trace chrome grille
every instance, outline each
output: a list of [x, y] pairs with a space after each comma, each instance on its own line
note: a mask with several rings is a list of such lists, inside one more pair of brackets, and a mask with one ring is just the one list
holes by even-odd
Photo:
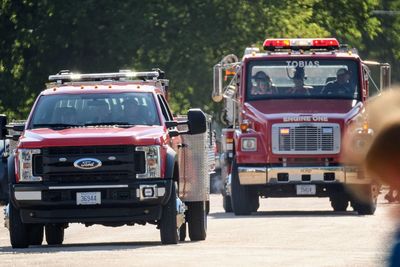
[[338, 124], [328, 123], [283, 123], [281, 124], [274, 124], [272, 127], [272, 149], [274, 154], [332, 154], [339, 153], [340, 149], [340, 128]]

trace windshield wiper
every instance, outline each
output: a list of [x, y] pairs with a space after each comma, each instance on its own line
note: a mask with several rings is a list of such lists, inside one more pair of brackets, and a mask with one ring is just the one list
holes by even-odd
[[134, 124], [131, 124], [127, 122], [118, 122], [112, 121], [114, 122], [101, 122], [87, 123], [83, 125], [86, 126], [114, 126], [122, 128], [128, 128], [134, 126]]
[[33, 128], [45, 128], [58, 129], [62, 129], [74, 127], [78, 127], [82, 125], [73, 124], [57, 123], [44, 123], [42, 124], [32, 124]]

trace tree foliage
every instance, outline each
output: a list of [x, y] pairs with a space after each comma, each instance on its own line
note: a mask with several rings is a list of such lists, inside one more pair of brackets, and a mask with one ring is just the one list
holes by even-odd
[[396, 75], [400, 70], [400, 1], [396, 0], [382, 0], [377, 8], [380, 12], [375, 15], [379, 20], [381, 22], [380, 29], [375, 39], [363, 38], [366, 48], [363, 52], [363, 55], [371, 59], [390, 63], [392, 67], [392, 78], [393, 82], [397, 83], [400, 81], [400, 77]]
[[[26, 117], [36, 96], [43, 88], [49, 74], [53, 74], [62, 69], [84, 72], [116, 71], [123, 68], [132, 68], [138, 70], [145, 70], [157, 67], [165, 70], [170, 81], [171, 102], [175, 112], [183, 112], [190, 107], [200, 107], [211, 113], [216, 108], [210, 101], [212, 82], [212, 68], [225, 54], [234, 53], [241, 56], [246, 46], [253, 45], [261, 46], [263, 40], [267, 37], [312, 37], [333, 36], [361, 49], [364, 53], [391, 61], [399, 58], [398, 46], [400, 41], [398, 18], [393, 19], [397, 22], [392, 26], [388, 20], [384, 22], [372, 13], [374, 9], [382, 7], [382, 3], [377, 0], [258, 0], [249, 1], [237, 0], [226, 1], [216, 0], [168, 1], [164, 0], [132, 1], [87, 0], [83, 1], [43, 0], [0, 0], [0, 94], [0, 111], [6, 112], [16, 118]], [[384, 1], [388, 8], [399, 8], [397, 1]], [[384, 52], [380, 51], [380, 44], [392, 46]], [[392, 36], [388, 43], [387, 32]]]

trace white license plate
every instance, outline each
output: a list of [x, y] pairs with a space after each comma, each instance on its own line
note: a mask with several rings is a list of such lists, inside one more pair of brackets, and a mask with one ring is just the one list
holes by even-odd
[[92, 205], [101, 204], [101, 192], [77, 192], [76, 197], [77, 205]]
[[315, 195], [316, 193], [316, 185], [296, 185], [296, 191], [297, 195]]

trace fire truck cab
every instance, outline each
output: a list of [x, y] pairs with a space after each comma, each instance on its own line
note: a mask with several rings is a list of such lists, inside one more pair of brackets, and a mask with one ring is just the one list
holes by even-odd
[[[349, 204], [360, 214], [374, 214], [376, 207], [377, 189], [359, 167], [345, 162], [342, 158], [345, 134], [350, 125], [361, 122], [365, 103], [369, 95], [370, 71], [366, 62], [361, 59], [356, 51], [340, 45], [335, 38], [318, 38], [316, 39], [266, 39], [263, 45], [265, 52], [261, 54], [257, 48], [248, 48], [240, 62], [235, 55], [228, 55], [214, 67], [214, 81], [213, 100], [224, 102], [224, 119], [229, 127], [222, 130], [222, 142], [223, 152], [221, 156], [224, 167], [222, 171], [225, 186], [223, 190], [225, 211], [233, 211], [237, 215], [247, 215], [259, 209], [259, 197], [329, 197], [332, 208], [336, 211], [345, 211]], [[390, 83], [390, 65], [374, 63], [380, 67], [382, 80], [380, 90]], [[354, 197], [353, 191], [360, 192], [363, 198]]]
[[186, 238], [186, 223], [191, 240], [204, 240], [206, 236], [206, 203], [209, 199], [209, 184], [207, 155], [204, 150], [206, 146], [206, 121], [204, 113], [199, 109], [190, 109], [186, 117], [174, 118], [167, 102], [168, 81], [164, 77], [164, 72], [157, 69], [146, 72], [122, 71], [114, 73], [77, 74], [65, 71], [49, 76], [50, 84], [38, 97], [25, 124], [21, 125], [6, 126], [7, 121], [5, 116], [0, 117], [3, 138], [8, 128], [21, 133], [16, 136], [17, 143], [11, 166], [14, 172], [9, 179], [10, 203], [6, 211], [6, 224], [9, 229], [12, 248], [22, 248], [43, 243], [44, 231], [48, 245], [63, 244], [64, 230], [71, 223], [82, 223], [88, 226], [99, 224], [107, 226], [118, 226], [150, 223], [156, 225], [160, 232], [162, 244], [174, 244]]

